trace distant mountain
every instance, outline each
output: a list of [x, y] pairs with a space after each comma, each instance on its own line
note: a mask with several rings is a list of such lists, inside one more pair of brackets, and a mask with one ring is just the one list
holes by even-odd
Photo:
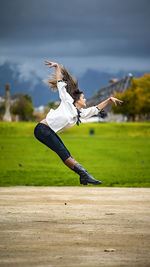
[[[0, 96], [4, 96], [5, 94], [5, 84], [8, 83], [10, 84], [10, 90], [11, 96], [17, 93], [29, 94], [32, 97], [35, 108], [41, 105], [44, 105], [51, 101], [56, 101], [59, 99], [58, 92], [54, 92], [50, 91], [48, 85], [44, 84], [42, 80], [40, 78], [36, 77], [36, 85], [32, 85], [32, 81], [20, 81], [18, 73], [13, 71], [7, 63], [5, 64], [0, 66]], [[127, 73], [122, 71], [115, 73], [111, 74], [106, 72], [100, 72], [93, 70], [90, 69], [86, 71], [86, 72], [83, 76], [78, 78], [79, 82], [79, 88], [84, 91], [85, 96], [86, 98], [90, 98], [95, 92], [96, 91], [105, 86], [109, 83], [109, 79], [112, 78], [120, 78], [124, 77]], [[132, 73], [134, 77], [140, 77], [145, 73], [135, 71]]]

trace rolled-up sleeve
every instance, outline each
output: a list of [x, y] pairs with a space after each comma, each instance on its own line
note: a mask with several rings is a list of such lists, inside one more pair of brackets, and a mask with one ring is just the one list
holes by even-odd
[[85, 119], [93, 116], [98, 114], [99, 112], [98, 108], [95, 106], [94, 106], [84, 109], [79, 110], [81, 111], [80, 117], [81, 115], [81, 118]]
[[57, 81], [57, 86], [59, 93], [60, 99], [63, 101], [67, 101], [73, 103], [74, 101], [74, 100], [66, 90], [66, 88], [67, 84], [63, 81]]

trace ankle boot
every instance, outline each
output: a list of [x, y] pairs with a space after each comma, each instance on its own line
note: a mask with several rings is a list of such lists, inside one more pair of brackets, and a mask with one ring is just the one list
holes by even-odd
[[88, 183], [91, 184], [102, 184], [102, 182], [95, 179], [80, 165], [78, 163], [76, 164], [75, 165], [72, 170], [78, 174], [80, 175], [80, 184], [87, 185]]

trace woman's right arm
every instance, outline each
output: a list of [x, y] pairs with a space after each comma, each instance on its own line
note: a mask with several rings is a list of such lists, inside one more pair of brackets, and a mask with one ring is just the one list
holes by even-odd
[[[47, 62], [44, 64], [49, 66], [49, 68], [55, 67], [56, 68], [56, 72], [57, 86], [59, 93], [60, 98], [62, 101], [69, 102], [73, 103], [74, 101], [74, 100], [66, 90], [66, 85], [67, 85], [63, 80], [63, 76], [62, 74], [58, 63], [52, 62], [46, 60], [45, 62]], [[61, 82], [58, 82], [59, 81]]]
[[64, 79], [63, 78], [60, 68], [58, 63], [52, 62], [46, 60], [45, 63], [46, 61], [45, 65], [49, 66], [49, 68], [55, 67], [56, 69], [56, 77], [57, 81], [60, 80]]

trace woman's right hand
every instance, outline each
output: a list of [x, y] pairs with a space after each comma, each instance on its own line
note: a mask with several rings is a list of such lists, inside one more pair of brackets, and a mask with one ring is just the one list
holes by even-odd
[[55, 67], [56, 69], [56, 77], [57, 81], [60, 80], [64, 79], [63, 78], [59, 64], [55, 62], [53, 62], [47, 60], [45, 61], [45, 65], [46, 65], [50, 68]]
[[51, 62], [47, 60], [45, 61], [46, 63], [44, 64], [50, 67], [48, 68], [57, 67], [58, 67], [58, 63], [54, 62]]

